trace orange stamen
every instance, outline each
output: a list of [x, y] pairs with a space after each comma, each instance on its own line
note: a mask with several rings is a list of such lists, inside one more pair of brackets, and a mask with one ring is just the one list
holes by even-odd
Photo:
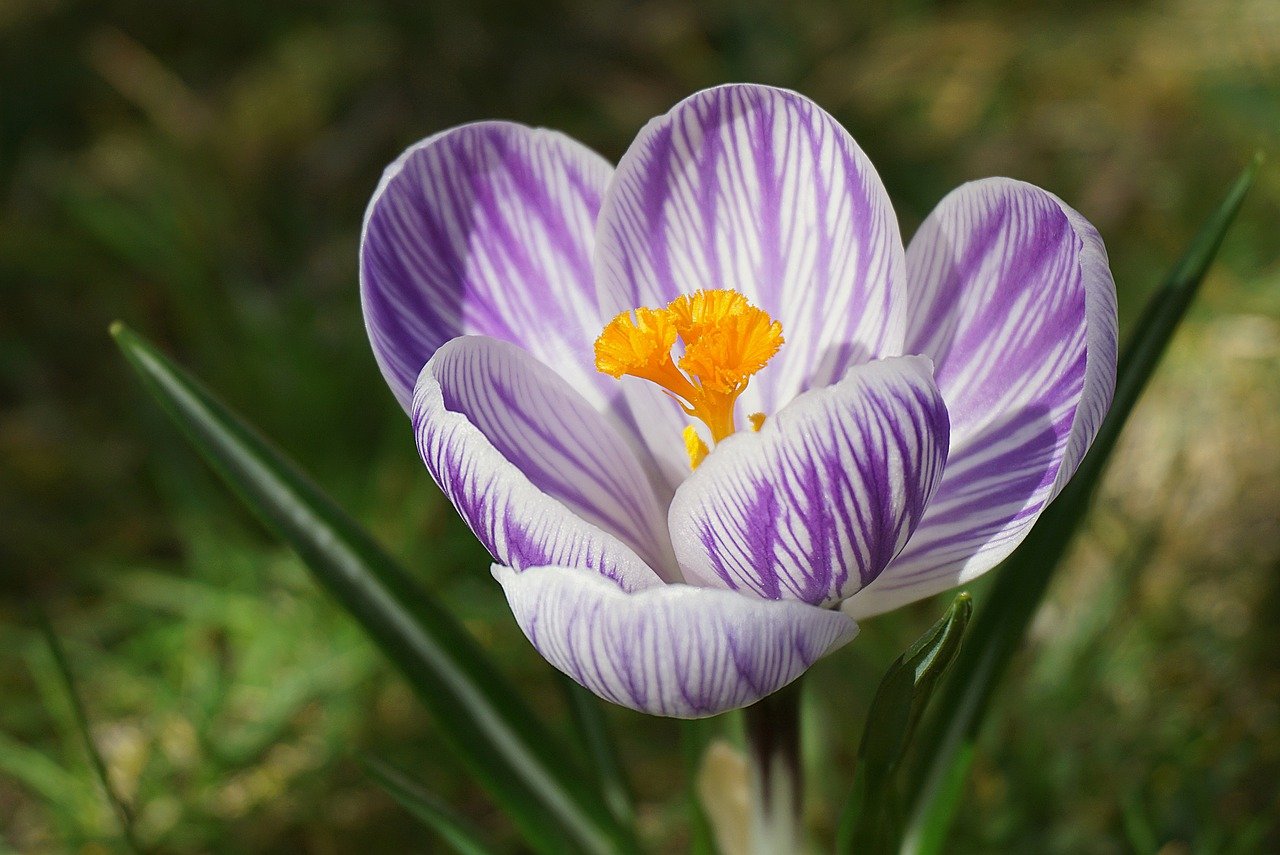
[[[634, 376], [656, 383], [675, 397], [687, 414], [706, 423], [716, 443], [735, 432], [734, 405], [752, 376], [762, 369], [784, 343], [780, 324], [736, 291], [726, 290], [702, 290], [676, 299], [663, 309], [643, 308], [617, 315], [604, 329], [595, 343], [596, 369], [615, 377]], [[687, 429], [684, 438], [694, 468], [708, 452], [700, 437], [694, 444]], [[677, 363], [670, 355], [678, 337], [684, 349]], [[750, 417], [754, 428], [758, 430], [755, 416]]]

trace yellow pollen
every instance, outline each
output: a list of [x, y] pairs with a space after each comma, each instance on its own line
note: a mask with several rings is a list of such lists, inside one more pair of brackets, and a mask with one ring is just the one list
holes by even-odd
[[[735, 432], [734, 405], [752, 376], [763, 368], [784, 343], [781, 325], [735, 290], [703, 290], [679, 297], [663, 309], [643, 308], [621, 313], [608, 323], [595, 343], [596, 369], [613, 377], [634, 376], [659, 384], [677, 400], [687, 414], [706, 423], [716, 443]], [[707, 452], [706, 444], [688, 429], [683, 433], [692, 466], [696, 467]], [[677, 363], [671, 355], [678, 337], [683, 347]], [[759, 430], [755, 417], [751, 416], [753, 427]]]
[[692, 424], [684, 428], [682, 433], [686, 451], [689, 457], [691, 469], [696, 470], [709, 451], [708, 447]]
[[758, 412], [749, 415], [748, 419], [752, 427], [752, 431], [758, 432], [760, 431], [766, 419], [766, 414]]

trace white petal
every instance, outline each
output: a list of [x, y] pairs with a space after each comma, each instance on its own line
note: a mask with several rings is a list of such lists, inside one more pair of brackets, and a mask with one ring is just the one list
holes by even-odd
[[764, 424], [758, 433], [738, 433], [721, 442], [677, 492], [668, 514], [673, 542], [686, 579], [697, 584], [727, 587], [770, 599], [795, 599], [816, 605], [835, 604], [874, 580], [908, 541], [942, 475], [948, 440], [947, 414], [926, 358], [900, 357], [870, 362], [854, 368], [835, 386], [805, 393]]
[[529, 640], [550, 663], [602, 698], [644, 713], [694, 719], [745, 706], [791, 683], [815, 661], [848, 641], [857, 633], [856, 624], [841, 612], [821, 609], [800, 603], [764, 601], [721, 589], [708, 589], [666, 584], [631, 594], [596, 574], [568, 567], [536, 567], [520, 572], [496, 565], [492, 572], [504, 588], [514, 616]]
[[412, 146], [388, 167], [367, 209], [361, 247], [361, 292], [366, 324], [376, 358], [389, 385], [407, 411], [418, 371], [441, 344], [459, 335], [482, 334], [515, 343], [568, 378], [595, 407], [603, 411], [620, 394], [614, 383], [593, 370], [592, 343], [603, 325], [595, 295], [591, 260], [598, 207], [613, 168], [597, 154], [561, 133], [504, 122], [480, 122], [446, 130]]
[[[851, 366], [875, 357], [902, 354], [906, 305], [904, 252], [894, 213], [878, 174], [849, 134], [820, 107], [797, 93], [758, 85], [727, 85], [695, 93], [643, 129], [621, 160], [601, 207], [595, 261], [602, 312], [608, 316], [640, 306], [662, 306], [679, 295], [702, 289], [735, 289], [780, 321], [788, 344], [753, 382], [740, 403], [743, 412], [775, 412], [802, 391], [834, 384]], [[651, 387], [637, 381], [627, 385], [628, 400], [657, 456], [664, 456], [674, 484], [688, 471], [679, 444], [670, 441], [686, 423], [679, 410]]]
[[876, 614], [961, 584], [987, 571], [1009, 555], [1075, 471], [1109, 407], [1114, 389], [1116, 360], [1116, 295], [1103, 244], [1092, 226], [1053, 195], [1031, 185], [1006, 179], [990, 179], [961, 186], [941, 202], [907, 249], [912, 308], [907, 348], [934, 358], [938, 383], [952, 418], [951, 447], [943, 480], [908, 547], [875, 582], [845, 604], [855, 617]]
[[661, 511], [647, 477], [624, 440], [561, 378], [514, 345], [483, 337], [460, 337], [439, 348], [423, 370], [415, 391], [413, 419], [420, 454], [438, 484], [497, 561], [518, 567], [552, 563], [589, 567], [633, 590], [659, 582], [655, 572], [676, 573]]

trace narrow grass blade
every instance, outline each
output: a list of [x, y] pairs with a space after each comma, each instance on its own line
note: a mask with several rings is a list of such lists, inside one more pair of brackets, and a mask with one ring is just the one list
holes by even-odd
[[927, 841], [941, 841], [963, 788], [956, 786], [952, 766], [970, 754], [993, 692], [1024, 635], [1073, 534], [1086, 513], [1089, 501], [1124, 425], [1198, 289], [1262, 161], [1258, 156], [1244, 171], [1193, 240], [1188, 250], [1147, 306], [1120, 359], [1116, 391], [1111, 409], [1078, 471], [1015, 553], [1004, 563], [969, 634], [969, 638], [919, 744], [909, 786], [908, 826], [901, 851], [920, 854], [939, 850], [924, 847]]
[[140, 854], [144, 851], [135, 833], [132, 813], [128, 805], [113, 786], [107, 766], [93, 738], [89, 720], [67, 655], [43, 607], [37, 602], [32, 609], [40, 632], [47, 645], [68, 698], [76, 725], [95, 774], [120, 823], [122, 840], [131, 852]]
[[538, 851], [608, 853], [635, 850], [633, 832], [615, 820], [603, 798], [566, 749], [535, 716], [461, 625], [400, 569], [363, 528], [353, 521], [278, 451], [192, 377], [132, 331], [117, 323], [111, 333], [144, 383], [205, 459], [271, 529], [292, 545], [321, 584], [351, 613], [390, 659], [400, 668], [457, 754]]
[[972, 612], [971, 597], [963, 592], [957, 595], [947, 613], [890, 665], [872, 700], [859, 750], [858, 765], [851, 794], [841, 818], [837, 844], [837, 852], [870, 855], [893, 852], [900, 837], [902, 820], [897, 771], [910, 746], [916, 726], [943, 675], [955, 659]]
[[387, 763], [369, 756], [363, 756], [361, 762], [368, 774], [403, 807], [435, 832], [457, 855], [493, 855], [494, 851], [485, 844], [478, 830], [469, 822], [424, 789], [420, 784]]
[[590, 692], [568, 677], [560, 674], [560, 678], [574, 728], [582, 744], [604, 798], [616, 818], [624, 825], [632, 826], [635, 818], [632, 792], [623, 767], [619, 760], [616, 746], [610, 734], [601, 701]]

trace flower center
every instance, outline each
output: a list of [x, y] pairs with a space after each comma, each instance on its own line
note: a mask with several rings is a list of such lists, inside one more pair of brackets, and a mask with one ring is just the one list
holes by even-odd
[[[632, 312], [622, 312], [609, 322], [595, 342], [596, 368], [618, 379], [627, 374], [653, 382], [668, 392], [688, 415], [704, 422], [716, 443], [735, 432], [734, 406], [738, 397], [747, 386], [750, 377], [762, 369], [784, 343], [781, 325], [735, 290], [701, 290], [678, 298], [662, 309], [640, 307]], [[693, 426], [685, 428], [683, 439], [694, 469], [709, 451]], [[754, 413], [749, 419], [757, 431], [765, 416]], [[678, 338], [682, 344], [682, 353], [676, 361], [671, 354]]]

